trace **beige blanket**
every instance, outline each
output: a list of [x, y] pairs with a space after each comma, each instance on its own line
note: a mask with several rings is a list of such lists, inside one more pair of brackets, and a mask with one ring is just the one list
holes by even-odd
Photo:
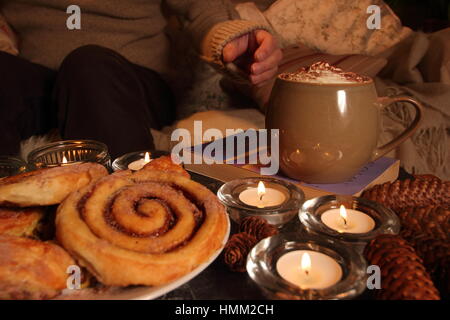
[[[450, 180], [450, 146], [449, 142], [450, 122], [450, 28], [431, 34], [416, 33], [381, 55], [388, 59], [388, 64], [376, 79], [376, 84], [379, 95], [395, 95], [404, 94], [414, 97], [423, 103], [426, 110], [421, 128], [408, 140], [396, 150], [395, 156], [401, 160], [404, 167], [412, 173], [433, 173], [446, 180]], [[386, 141], [396, 135], [406, 127], [413, 117], [413, 109], [406, 110], [399, 105], [395, 105], [384, 113], [384, 132], [382, 139]]]

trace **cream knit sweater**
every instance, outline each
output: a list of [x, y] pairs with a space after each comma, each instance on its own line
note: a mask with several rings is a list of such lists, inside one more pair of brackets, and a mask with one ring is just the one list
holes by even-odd
[[[162, 12], [168, 12], [178, 16], [191, 35], [193, 43], [204, 59], [222, 67], [221, 58], [222, 47], [229, 41], [237, 36], [261, 27], [255, 23], [242, 20], [233, 20], [238, 17], [231, 4], [225, 0], [75, 0], [0, 0], [0, 9], [6, 19], [18, 35], [20, 41], [19, 48], [21, 57], [56, 70], [66, 55], [82, 45], [95, 44], [110, 48], [118, 52], [134, 63], [150, 68], [164, 74], [169, 70], [169, 41], [164, 31], [166, 20]], [[65, 13], [69, 6], [75, 4], [81, 8], [81, 30], [69, 30], [65, 24], [71, 13]]]

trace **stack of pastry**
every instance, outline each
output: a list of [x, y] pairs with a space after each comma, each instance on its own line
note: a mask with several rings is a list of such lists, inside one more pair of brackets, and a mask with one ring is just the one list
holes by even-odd
[[[137, 172], [122, 171], [109, 175], [104, 167], [91, 163], [40, 170], [0, 180], [0, 205], [9, 208], [0, 217], [0, 230], [7, 230], [7, 235], [0, 236], [0, 298], [24, 299], [51, 298], [59, 294], [66, 286], [68, 265], [76, 265], [89, 271], [104, 286], [161, 285], [183, 276], [205, 261], [220, 248], [228, 226], [225, 211], [213, 193], [206, 188], [191, 180], [186, 171], [171, 162], [170, 158], [164, 157], [153, 161]], [[41, 207], [58, 204], [55, 222], [56, 235], [51, 243], [29, 238], [36, 236], [35, 230], [44, 214]]]
[[49, 169], [43, 169], [7, 178], [0, 180], [0, 299], [45, 299], [54, 297], [66, 286], [67, 268], [75, 263], [68, 253], [62, 248], [53, 242], [43, 242], [38, 239], [49, 210], [48, 206], [56, 205], [63, 201], [70, 193], [106, 175], [107, 171], [103, 166], [92, 163], [79, 164], [81, 165], [60, 167]]

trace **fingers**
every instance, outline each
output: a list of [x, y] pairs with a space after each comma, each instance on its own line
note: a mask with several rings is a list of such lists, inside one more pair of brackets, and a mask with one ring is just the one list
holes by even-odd
[[[249, 78], [252, 83], [257, 86], [263, 85], [269, 80], [276, 76], [279, 64], [282, 58], [282, 52], [279, 48], [276, 39], [268, 32], [264, 30], [257, 30], [253, 33], [244, 35], [229, 42], [224, 48], [222, 54], [224, 63], [234, 62], [237, 63], [242, 59], [246, 61], [246, 68], [239, 67], [243, 70], [250, 73]], [[253, 60], [253, 63], [247, 59]]]
[[252, 83], [253, 84], [257, 86], [261, 86], [265, 84], [266, 82], [270, 80], [275, 76], [276, 76], [278, 69], [278, 67], [275, 67], [271, 69], [260, 74], [256, 75], [251, 74], [250, 76], [250, 80]]
[[257, 75], [269, 70], [279, 65], [279, 64], [282, 59], [283, 55], [281, 50], [280, 49], [276, 49], [268, 58], [260, 62], [256, 62], [251, 66], [251, 70], [252, 74]]
[[250, 81], [255, 85], [260, 86], [265, 84], [269, 80], [276, 76], [278, 70], [278, 66], [283, 56], [282, 52], [279, 48], [276, 39], [269, 33], [263, 30], [258, 30], [256, 33], [256, 40], [259, 46], [255, 53], [254, 58], [256, 62], [251, 66], [251, 70]]
[[222, 52], [223, 60], [226, 63], [232, 62], [237, 58], [247, 51], [249, 39], [248, 40], [248, 35], [244, 35], [235, 39], [234, 39], [227, 44], [225, 46]]
[[276, 39], [268, 32], [264, 30], [257, 30], [255, 33], [257, 43], [259, 44], [259, 47], [256, 51], [254, 57], [257, 62], [263, 61], [264, 60], [268, 58], [272, 53], [274, 51], [278, 49], [278, 45]]

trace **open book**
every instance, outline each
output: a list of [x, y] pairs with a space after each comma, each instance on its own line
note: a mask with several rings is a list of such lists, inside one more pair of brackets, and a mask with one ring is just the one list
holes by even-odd
[[[295, 184], [304, 191], [307, 199], [330, 194], [337, 194], [358, 196], [365, 190], [377, 184], [394, 181], [398, 178], [399, 170], [399, 160], [384, 157], [367, 164], [352, 178], [345, 182], [334, 184], [310, 184], [289, 178], [280, 173], [271, 177], [287, 180]], [[200, 164], [184, 164], [185, 168], [190, 171], [225, 182], [240, 178], [263, 176], [260, 173], [261, 166], [257, 164], [238, 164], [237, 159], [249, 159], [251, 154], [257, 151], [247, 148], [240, 154], [233, 154], [233, 157], [228, 159], [224, 154], [222, 161], [228, 164], [208, 164], [204, 163]], [[195, 146], [184, 150], [186, 153], [199, 156], [200, 152], [204, 158], [206, 156], [203, 152], [210, 143], [206, 143], [200, 146]]]

